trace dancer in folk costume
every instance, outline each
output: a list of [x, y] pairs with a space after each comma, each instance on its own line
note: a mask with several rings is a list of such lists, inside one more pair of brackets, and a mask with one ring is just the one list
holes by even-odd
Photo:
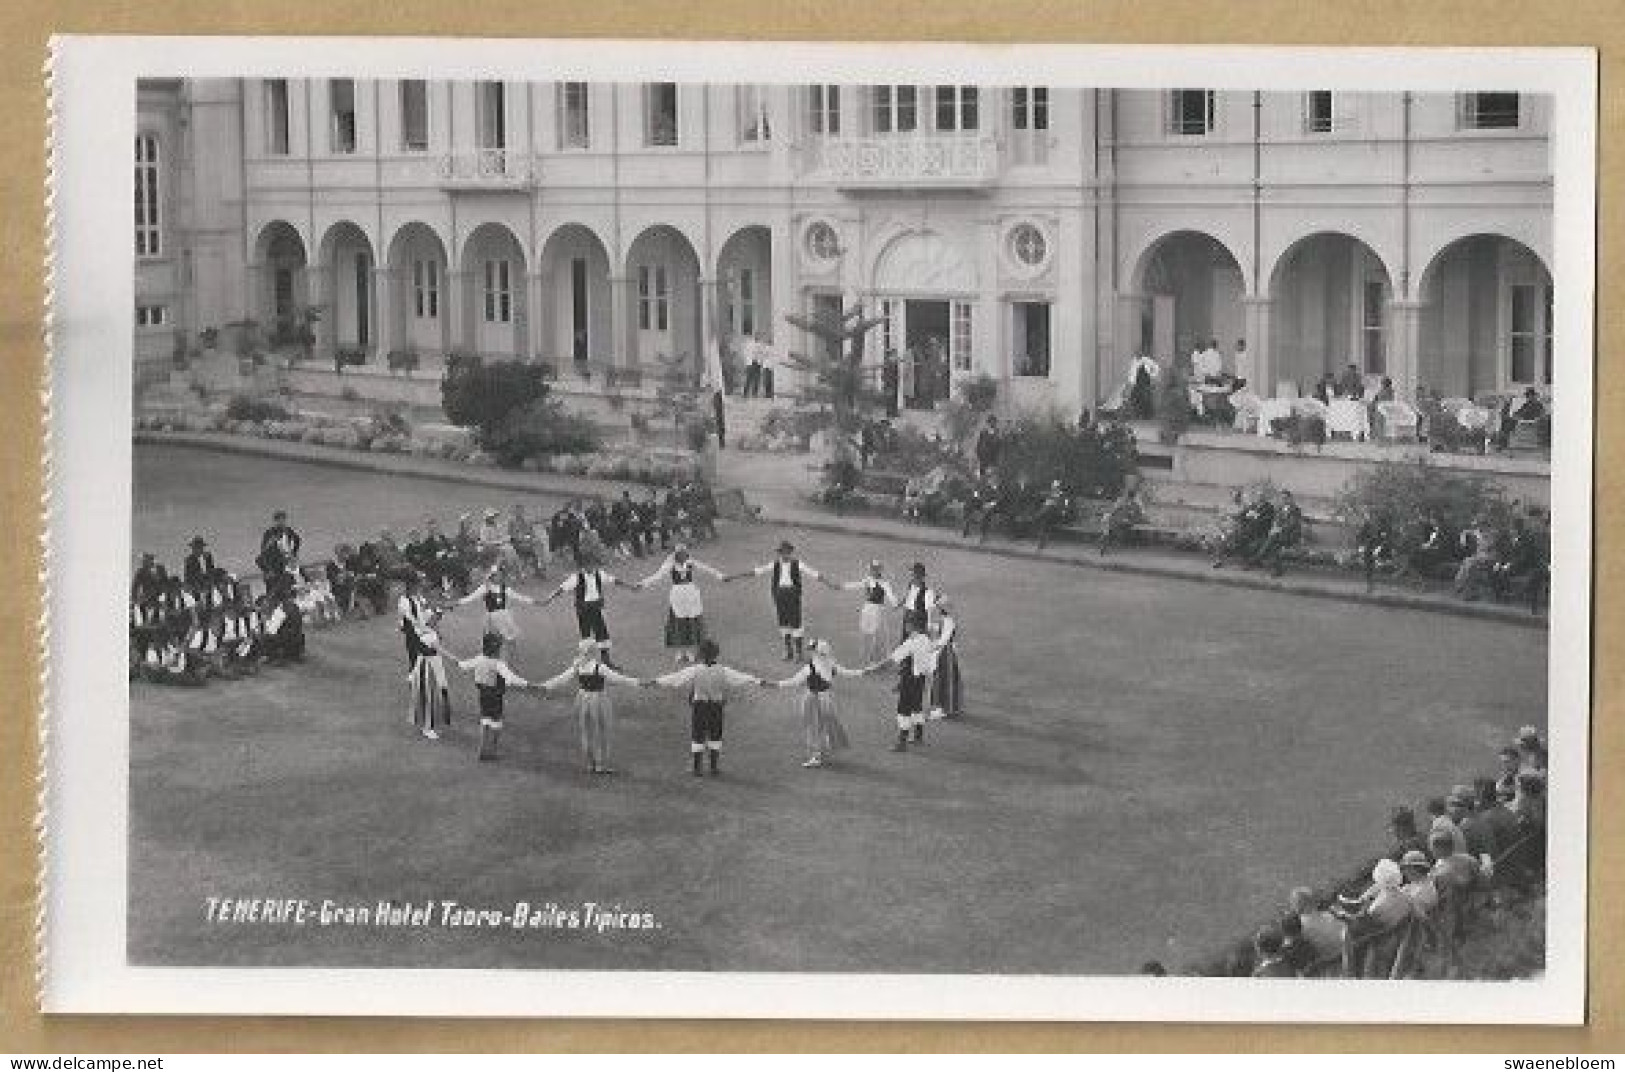
[[795, 554], [795, 547], [787, 540], [778, 545], [776, 557], [772, 561], [745, 571], [729, 575], [723, 579], [730, 580], [751, 576], [771, 575], [770, 591], [774, 603], [778, 627], [784, 643], [786, 661], [799, 661], [804, 654], [803, 587], [805, 577], [817, 580], [832, 588], [836, 587], [816, 570], [802, 562]]
[[691, 711], [691, 758], [693, 776], [702, 776], [707, 755], [711, 775], [718, 776], [724, 726], [724, 711], [731, 689], [748, 685], [764, 685], [763, 679], [719, 664], [720, 648], [713, 639], [701, 639], [698, 648], [700, 662], [657, 678], [647, 684], [673, 688], [689, 688]]
[[858, 677], [870, 672], [872, 667], [854, 670], [843, 667], [833, 659], [831, 646], [827, 640], [819, 639], [812, 644], [812, 656], [794, 676], [777, 682], [766, 682], [765, 686], [785, 689], [803, 686], [800, 705], [808, 757], [801, 765], [806, 768], [823, 767], [835, 752], [849, 747], [849, 738], [839, 718], [833, 692], [834, 681], [839, 677]]
[[935, 644], [923, 630], [917, 630], [910, 620], [904, 624], [905, 638], [879, 665], [894, 664], [899, 670], [896, 711], [897, 738], [892, 747], [892, 751], [905, 752], [910, 743], [923, 744], [925, 726], [924, 703], [934, 665], [936, 650]]
[[510, 601], [534, 606], [535, 600], [509, 587], [509, 569], [506, 563], [500, 560], [489, 572], [485, 580], [466, 596], [459, 600], [459, 604], [467, 604], [479, 600], [483, 601], [485, 612], [483, 632], [500, 636], [505, 644], [511, 645], [522, 636], [509, 605]]
[[957, 620], [950, 600], [940, 596], [937, 603], [938, 621], [931, 626], [930, 633], [936, 646], [935, 665], [929, 692], [928, 719], [959, 718], [963, 713], [963, 683], [955, 643], [958, 636]]
[[440, 645], [440, 637], [435, 628], [439, 618], [438, 612], [430, 612], [427, 618], [414, 629], [416, 654], [410, 674], [411, 694], [409, 713], [411, 720], [426, 739], [439, 740], [439, 730], [449, 725], [451, 716], [448, 682]]
[[706, 637], [703, 600], [694, 576], [696, 569], [720, 581], [725, 579], [724, 573], [690, 556], [686, 545], [679, 543], [656, 570], [637, 584], [638, 589], [646, 589], [665, 577], [670, 582], [669, 605], [663, 641], [668, 649], [676, 649], [676, 662], [681, 663], [693, 661], [693, 650], [699, 647]]
[[606, 586], [617, 586], [630, 589], [636, 587], [599, 568], [601, 559], [594, 554], [584, 553], [580, 559], [580, 567], [564, 579], [559, 586], [539, 604], [545, 607], [567, 591], [573, 593], [575, 612], [579, 635], [582, 641], [592, 640], [603, 663], [614, 666], [610, 659], [612, 643], [604, 613]]
[[403, 637], [409, 677], [414, 669], [418, 652], [418, 636], [420, 631], [429, 626], [433, 607], [422, 593], [422, 576], [415, 573], [405, 578], [404, 591], [398, 601], [399, 629]]
[[895, 608], [901, 605], [894, 588], [884, 576], [882, 563], [876, 559], [869, 564], [869, 576], [838, 584], [842, 591], [862, 591], [863, 599], [859, 614], [859, 627], [862, 657], [867, 664], [882, 661], [889, 650], [889, 643], [882, 633], [885, 611], [888, 607]]
[[564, 671], [538, 686], [544, 691], [551, 691], [573, 680], [577, 683], [576, 707], [581, 743], [590, 774], [615, 774], [615, 769], [610, 764], [615, 715], [612, 702], [606, 691], [608, 685], [643, 686], [641, 680], [618, 673], [602, 658], [598, 643], [591, 637], [579, 641], [577, 657]]
[[482, 654], [466, 659], [451, 656], [459, 668], [471, 672], [478, 697], [481, 726], [481, 739], [477, 758], [481, 761], [499, 758], [498, 747], [504, 724], [505, 695], [508, 687], [521, 688], [536, 688], [513, 670], [502, 657], [503, 639], [498, 633], [489, 631], [482, 637]]
[[901, 602], [903, 609], [903, 638], [907, 639], [910, 629], [919, 633], [925, 633], [932, 613], [937, 604], [937, 592], [929, 585], [924, 564], [916, 561], [912, 567], [910, 580]]

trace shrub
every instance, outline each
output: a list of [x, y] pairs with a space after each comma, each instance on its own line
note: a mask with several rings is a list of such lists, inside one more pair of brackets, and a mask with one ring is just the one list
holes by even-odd
[[683, 429], [684, 441], [690, 450], [701, 451], [705, 449], [710, 431], [710, 422], [702, 417], [694, 416], [686, 421]]
[[825, 464], [821, 480], [819, 497], [821, 502], [841, 510], [855, 498], [863, 474], [855, 461], [842, 457]]
[[1433, 518], [1444, 530], [1448, 540], [1453, 538], [1480, 517], [1500, 533], [1509, 529], [1513, 510], [1500, 488], [1489, 480], [1443, 472], [1421, 461], [1414, 463], [1384, 463], [1351, 477], [1339, 493], [1334, 508], [1335, 515], [1345, 524], [1356, 527], [1369, 517], [1388, 532], [1396, 558], [1405, 562], [1418, 550], [1425, 535], [1423, 525]]
[[784, 438], [792, 439], [805, 446], [813, 434], [833, 426], [833, 415], [828, 409], [803, 409], [784, 406], [776, 406], [765, 413], [759, 422], [758, 434], [768, 440]]
[[1014, 427], [999, 458], [998, 473], [1001, 484], [1011, 488], [1025, 479], [1027, 486], [1041, 490], [1057, 479], [1074, 495], [1111, 499], [1120, 493], [1127, 479], [1137, 471], [1137, 452], [1132, 431], [1124, 423], [1112, 422], [1081, 429], [1052, 415], [1021, 420]]
[[416, 350], [408, 348], [399, 350], [391, 350], [387, 356], [387, 365], [391, 372], [407, 372], [414, 371], [419, 368], [420, 362], [419, 356]]
[[478, 437], [489, 437], [497, 433], [509, 416], [545, 399], [548, 393], [543, 370], [538, 366], [515, 360], [486, 363], [477, 356], [454, 355], [447, 365], [442, 380], [442, 406], [448, 420], [458, 426], [475, 428]]
[[508, 412], [493, 429], [476, 431], [476, 440], [480, 448], [492, 455], [504, 467], [518, 467], [528, 457], [588, 454], [598, 449], [601, 437], [597, 427], [588, 419], [565, 409], [557, 400], [538, 397]]
[[983, 373], [962, 381], [959, 388], [960, 400], [979, 416], [985, 414], [993, 409], [998, 397], [998, 382], [988, 374]]
[[1189, 396], [1189, 381], [1183, 369], [1176, 360], [1158, 383], [1155, 409], [1161, 420], [1161, 438], [1164, 443], [1174, 443], [1189, 426], [1194, 415]]
[[928, 436], [912, 426], [901, 425], [894, 428], [872, 463], [875, 468], [911, 474], [922, 474], [941, 466], [960, 467], [964, 465], [963, 455], [950, 443], [938, 437]]
[[227, 403], [226, 416], [228, 420], [256, 423], [280, 422], [289, 420], [290, 414], [277, 400], [261, 399], [239, 394], [232, 397]]
[[369, 416], [365, 430], [362, 434], [365, 438], [372, 439], [388, 436], [406, 439], [410, 437], [411, 430], [402, 410], [395, 407], [381, 406], [373, 409]]

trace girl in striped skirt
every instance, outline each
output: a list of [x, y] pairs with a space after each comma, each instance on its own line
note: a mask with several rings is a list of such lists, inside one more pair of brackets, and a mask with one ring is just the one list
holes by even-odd
[[639, 679], [620, 674], [604, 661], [597, 641], [589, 636], [579, 641], [577, 658], [562, 672], [539, 686], [544, 692], [559, 688], [573, 679], [577, 684], [576, 709], [582, 748], [591, 774], [615, 774], [615, 769], [610, 764], [615, 711], [606, 690], [609, 684], [636, 686], [644, 684]]
[[883, 660], [890, 649], [889, 641], [882, 634], [886, 609], [901, 606], [894, 588], [885, 578], [882, 563], [876, 559], [870, 563], [868, 576], [838, 585], [842, 591], [860, 591], [864, 595], [859, 614], [859, 627], [862, 658], [867, 664]]

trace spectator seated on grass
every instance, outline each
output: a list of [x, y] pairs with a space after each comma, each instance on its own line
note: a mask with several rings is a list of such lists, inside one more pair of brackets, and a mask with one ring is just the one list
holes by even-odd
[[1392, 570], [1395, 565], [1393, 532], [1388, 522], [1373, 512], [1368, 511], [1362, 514], [1355, 536], [1355, 553], [1363, 572], [1368, 593], [1374, 590], [1375, 578], [1378, 572]]
[[1297, 914], [1288, 913], [1282, 917], [1277, 926], [1282, 937], [1280, 958], [1290, 969], [1294, 976], [1303, 976], [1313, 971], [1319, 959], [1316, 948], [1305, 938], [1301, 919]]
[[1236, 508], [1224, 528], [1212, 568], [1221, 568], [1232, 556], [1250, 560], [1261, 550], [1274, 525], [1276, 509], [1266, 494], [1258, 492], [1248, 501], [1243, 501], [1242, 493], [1238, 491], [1235, 497]]
[[962, 513], [961, 536], [968, 538], [973, 527], [978, 528], [980, 542], [985, 542], [1001, 501], [1002, 493], [997, 476], [990, 473], [967, 487], [961, 509]]
[[1497, 599], [1504, 600], [1521, 596], [1526, 599], [1532, 613], [1538, 612], [1541, 596], [1549, 581], [1549, 537], [1523, 516], [1513, 517], [1511, 533], [1502, 552], [1491, 568], [1490, 586]]
[[1146, 522], [1146, 513], [1140, 498], [1139, 482], [1131, 480], [1103, 516], [1101, 526], [1099, 552], [1104, 557], [1112, 544], [1123, 544], [1130, 538], [1135, 527]]
[[1408, 852], [1425, 850], [1426, 842], [1417, 829], [1415, 814], [1409, 806], [1398, 806], [1391, 813], [1388, 826], [1392, 841], [1386, 856], [1397, 862]]
[[1340, 961], [1344, 944], [1345, 923], [1327, 908], [1325, 898], [1307, 887], [1297, 887], [1290, 894], [1290, 916], [1297, 920], [1302, 940], [1313, 950], [1313, 963], [1319, 965], [1334, 961]]
[[1280, 929], [1274, 926], [1263, 927], [1254, 938], [1255, 964], [1251, 974], [1255, 978], [1296, 978], [1299, 974], [1284, 956], [1285, 939]]
[[1430, 820], [1427, 838], [1428, 846], [1431, 852], [1431, 841], [1434, 834], [1443, 831], [1451, 837], [1457, 852], [1466, 853], [1467, 845], [1465, 837], [1448, 813], [1448, 803], [1445, 796], [1436, 796], [1429, 799], [1427, 804]]
[[1399, 865], [1395, 861], [1383, 858], [1372, 869], [1370, 887], [1358, 897], [1341, 901], [1336, 912], [1346, 923], [1344, 946], [1344, 974], [1350, 978], [1387, 978], [1393, 972], [1398, 955], [1406, 937], [1406, 927], [1413, 917], [1410, 898], [1402, 892], [1403, 878]]
[[1535, 726], [1525, 726], [1520, 728], [1514, 742], [1519, 752], [1519, 772], [1526, 771], [1537, 775], [1544, 781], [1547, 769], [1547, 750]]

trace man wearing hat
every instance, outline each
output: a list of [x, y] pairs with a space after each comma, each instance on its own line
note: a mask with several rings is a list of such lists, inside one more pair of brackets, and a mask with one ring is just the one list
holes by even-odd
[[595, 642], [601, 662], [613, 668], [614, 664], [610, 658], [612, 643], [604, 614], [606, 587], [611, 586], [630, 588], [636, 587], [603, 570], [596, 552], [584, 551], [580, 559], [580, 567], [564, 578], [558, 587], [540, 604], [544, 607], [566, 592], [572, 592], [580, 640]]
[[195, 535], [190, 542], [190, 551], [184, 560], [183, 579], [187, 589], [196, 595], [210, 585], [215, 569], [215, 558], [207, 548], [207, 541], [200, 535]]
[[725, 576], [723, 581], [771, 574], [770, 590], [775, 609], [778, 626], [784, 643], [786, 661], [801, 661], [804, 651], [803, 603], [803, 584], [805, 578], [812, 578], [832, 588], [837, 587], [818, 571], [800, 561], [792, 544], [786, 540], [779, 543], [775, 559], [746, 571]]
[[930, 614], [937, 606], [938, 592], [928, 584], [925, 564], [916, 561], [911, 568], [911, 578], [902, 599], [904, 635], [906, 639], [910, 629], [923, 635], [927, 630]]
[[1411, 899], [1413, 914], [1422, 920], [1431, 916], [1439, 901], [1439, 890], [1431, 874], [1433, 862], [1425, 851], [1411, 850], [1404, 854], [1399, 863], [1404, 882], [1401, 891]]
[[272, 525], [263, 532], [256, 564], [267, 575], [286, 572], [291, 573], [297, 569], [298, 558], [302, 542], [300, 535], [288, 524], [286, 511], [279, 509], [273, 513]]
[[143, 552], [139, 566], [133, 574], [130, 595], [130, 603], [140, 605], [157, 598], [162, 589], [165, 576], [164, 570], [156, 561], [155, 555], [151, 552]]

